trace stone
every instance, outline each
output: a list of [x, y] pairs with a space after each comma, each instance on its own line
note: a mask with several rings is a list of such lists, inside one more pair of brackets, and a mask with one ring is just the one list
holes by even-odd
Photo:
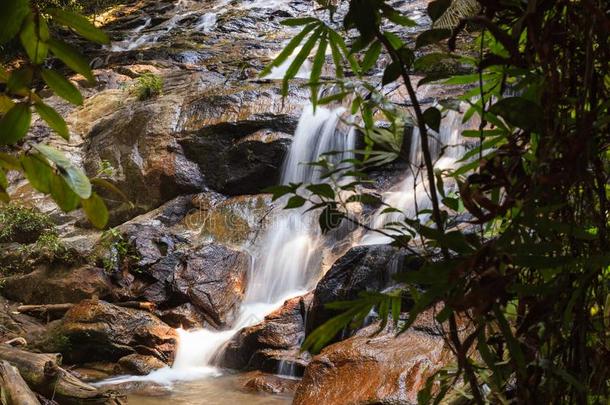
[[153, 371], [167, 366], [164, 362], [153, 356], [137, 354], [132, 354], [121, 358], [118, 362], [122, 369], [128, 374], [141, 375], [145, 375], [149, 374]]
[[[244, 252], [232, 249], [226, 246], [218, 244], [206, 244], [183, 255], [181, 259], [177, 262], [168, 281], [172, 293], [191, 303], [201, 311], [209, 322], [217, 327], [222, 328], [230, 326], [240, 305], [246, 286], [247, 275], [250, 264], [250, 257]], [[161, 261], [159, 265], [165, 262]]]
[[159, 312], [159, 318], [169, 325], [175, 328], [182, 328], [187, 330], [190, 329], [203, 328], [207, 323], [202, 313], [192, 303], [185, 303]]
[[263, 321], [255, 325], [241, 329], [225, 346], [220, 362], [222, 366], [237, 369], [254, 369], [277, 373], [282, 362], [291, 365], [295, 365], [295, 369], [303, 370], [306, 360], [300, 356], [299, 347], [305, 336], [305, 321], [306, 311], [311, 301], [311, 293], [301, 297], [296, 297], [286, 301], [282, 307], [265, 317]]
[[379, 325], [371, 325], [352, 337], [329, 346], [311, 360], [297, 389], [293, 404], [298, 405], [323, 404], [328, 405], [360, 405], [376, 403], [391, 404], [417, 404], [417, 394], [424, 386], [428, 377], [451, 362], [453, 358], [452, 353], [440, 337], [411, 329], [397, 336], [389, 329], [378, 335], [372, 335]]
[[272, 374], [269, 374], [257, 371], [252, 372], [247, 372], [240, 376], [241, 383], [244, 390], [254, 392], [261, 392], [273, 394], [290, 394], [294, 393], [300, 380], [285, 378]]
[[113, 288], [110, 280], [103, 269], [88, 265], [75, 268], [63, 267], [42, 267], [27, 274], [8, 277], [3, 280], [4, 285], [3, 294], [9, 299], [26, 304], [46, 304], [77, 303], [84, 299], [95, 297], [102, 298], [111, 297]]
[[358, 246], [351, 249], [344, 255], [338, 259], [318, 283], [314, 291], [312, 303], [308, 313], [306, 329], [308, 334], [328, 320], [339, 313], [330, 309], [324, 308], [326, 304], [337, 301], [347, 301], [357, 299], [360, 291], [381, 291], [396, 284], [392, 277], [396, 274], [419, 268], [421, 264], [421, 260], [409, 255], [407, 251], [387, 245], [372, 245], [368, 246]]
[[64, 358], [69, 363], [80, 363], [96, 361], [116, 361], [125, 356], [136, 353], [155, 357], [166, 364], [172, 364], [177, 342], [177, 334], [175, 330], [160, 320], [154, 315], [146, 311], [120, 307], [111, 304], [100, 300], [84, 300], [70, 309], [52, 333], [61, 337], [65, 342]]

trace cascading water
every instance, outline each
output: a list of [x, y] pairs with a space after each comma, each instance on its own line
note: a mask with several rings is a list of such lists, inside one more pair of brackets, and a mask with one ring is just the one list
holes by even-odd
[[[146, 376], [130, 376], [113, 378], [99, 384], [106, 384], [133, 381], [152, 381], [163, 384], [178, 380], [193, 380], [221, 374], [213, 365], [216, 354], [231, 337], [242, 328], [260, 322], [268, 314], [282, 305], [285, 300], [305, 293], [311, 289], [321, 274], [321, 257], [319, 253], [324, 241], [314, 215], [304, 213], [303, 210], [279, 211], [268, 228], [260, 246], [253, 254], [254, 258], [245, 295], [240, 314], [232, 329], [224, 331], [202, 330], [187, 331], [179, 330], [179, 345], [173, 366], [158, 370]], [[297, 182], [307, 183], [319, 181], [321, 173], [315, 168], [305, 163], [317, 160], [321, 154], [332, 151], [349, 151], [354, 149], [355, 139], [352, 131], [342, 131], [338, 129], [341, 115], [345, 112], [345, 108], [329, 109], [318, 107], [315, 112], [311, 106], [307, 106], [301, 115], [289, 152], [282, 169], [282, 183]], [[350, 152], [344, 152], [331, 158], [337, 161], [346, 158]]]
[[[370, 222], [371, 229], [382, 229], [386, 224], [400, 220], [405, 217], [414, 218], [419, 212], [432, 208], [429, 196], [427, 178], [423, 169], [423, 156], [421, 146], [421, 137], [418, 128], [414, 128], [411, 139], [409, 161], [411, 169], [403, 180], [389, 191], [384, 194], [383, 201], [390, 206], [396, 208], [402, 212], [383, 213], [383, 208], [375, 212]], [[430, 132], [430, 152], [436, 169], [449, 169], [454, 168], [459, 157], [463, 155], [466, 146], [461, 142], [460, 135], [463, 129], [472, 127], [472, 123], [462, 124], [463, 115], [459, 112], [450, 110], [440, 123], [440, 133]], [[368, 232], [362, 239], [361, 244], [385, 244], [391, 242], [390, 238], [375, 232]]]

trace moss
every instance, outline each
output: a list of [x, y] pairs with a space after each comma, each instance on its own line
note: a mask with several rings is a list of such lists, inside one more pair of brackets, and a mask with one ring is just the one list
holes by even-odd
[[14, 242], [26, 244], [35, 243], [43, 233], [54, 233], [54, 224], [50, 217], [33, 208], [12, 204], [0, 206], [0, 243]]
[[159, 95], [162, 91], [163, 85], [163, 81], [161, 77], [152, 73], [148, 72], [143, 74], [136, 79], [136, 83], [133, 87], [133, 93], [137, 96], [138, 100], [143, 101]]

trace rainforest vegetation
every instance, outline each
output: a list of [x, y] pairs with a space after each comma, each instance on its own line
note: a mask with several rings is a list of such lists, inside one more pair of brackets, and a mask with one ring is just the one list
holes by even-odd
[[[324, 304], [330, 315], [310, 329], [305, 323], [299, 355], [324, 356], [336, 344], [365, 332], [371, 337], [389, 333], [396, 340], [431, 316], [434, 332], [451, 357], [441, 367], [431, 366], [410, 401], [421, 403], [488, 404], [607, 404], [610, 387], [610, 100], [610, 14], [605, 2], [597, 0], [475, 0], [438, 0], [423, 2], [428, 23], [425, 28], [402, 3], [382, 0], [316, 0], [313, 14], [294, 13], [279, 21], [291, 33], [275, 55], [260, 65], [244, 62], [235, 81], [249, 89], [268, 85], [265, 78], [281, 69], [279, 99], [274, 105], [289, 103], [295, 88], [307, 89], [312, 114], [342, 106], [349, 116], [338, 121], [360, 140], [348, 150], [326, 149], [306, 163], [320, 175], [281, 183], [261, 172], [248, 177], [228, 164], [268, 158], [269, 152], [254, 148], [242, 154], [212, 158], [224, 141], [178, 141], [204, 173], [204, 188], [230, 196], [267, 193], [290, 214], [313, 215], [321, 237], [338, 238], [345, 229], [379, 236], [405, 259], [410, 270], [390, 274], [390, 288], [362, 288], [351, 296]], [[193, 189], [173, 180], [159, 192], [162, 199], [141, 209], [148, 192], [166, 177], [133, 186], [117, 178], [113, 153], [102, 155], [94, 170], [49, 140], [31, 135], [35, 116], [67, 143], [75, 130], [62, 109], [46, 100], [53, 95], [83, 109], [99, 74], [90, 61], [117, 41], [97, 16], [124, 2], [114, 1], [43, 1], [11, 0], [0, 3], [0, 200], [0, 243], [38, 244], [52, 238], [55, 263], [93, 263], [122, 288], [116, 301], [132, 310], [133, 301], [151, 301], [162, 310], [187, 303], [203, 308], [203, 326], [226, 330], [232, 322], [214, 304], [199, 304], [174, 275], [155, 285], [182, 290], [180, 297], [155, 301], [161, 293], [126, 293], [131, 279], [157, 280], [162, 256], [184, 242], [161, 235], [149, 246], [138, 236], [141, 228], [124, 228], [126, 211], [143, 214], [170, 200], [164, 196], [177, 187], [171, 198], [193, 193]], [[102, 231], [97, 250], [82, 259], [63, 244], [51, 218], [15, 202], [15, 178], [25, 181], [37, 192], [50, 197], [63, 212], [84, 212], [81, 220]], [[411, 189], [417, 195], [411, 211], [395, 205], [378, 184], [379, 175], [403, 161]], [[134, 71], [127, 95], [142, 105], [153, 105], [166, 96], [164, 73]], [[252, 136], [262, 130], [289, 132], [283, 122], [261, 125], [243, 117], [195, 129], [199, 137], [234, 136], [226, 145], [236, 145], [240, 124]], [[179, 120], [183, 135], [217, 108], [234, 108], [222, 100], [224, 90], [215, 90], [213, 106]], [[443, 145], [439, 139], [449, 117], [459, 117], [459, 145]], [[294, 401], [306, 405], [308, 374], [305, 364], [305, 376]], [[207, 56], [203, 39], [204, 59], [214, 60], [215, 74], [228, 64], [219, 55]], [[425, 86], [450, 91], [452, 96], [428, 98]], [[147, 261], [151, 250], [162, 243], [164, 254]], [[178, 261], [197, 263], [188, 247]], [[167, 209], [160, 218], [165, 227], [173, 214]], [[244, 184], [254, 181], [262, 186], [252, 193]], [[384, 220], [375, 222], [361, 212], [368, 210]], [[251, 225], [231, 222], [229, 232]], [[131, 64], [144, 64], [142, 51]], [[124, 167], [121, 175], [127, 177], [136, 169]], [[246, 263], [237, 252], [233, 263]], [[3, 271], [0, 278], [23, 270]], [[180, 66], [188, 72], [190, 61]]]

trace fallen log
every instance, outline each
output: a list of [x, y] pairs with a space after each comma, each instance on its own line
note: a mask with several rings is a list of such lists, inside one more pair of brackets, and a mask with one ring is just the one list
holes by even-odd
[[6, 361], [0, 361], [0, 402], [4, 405], [41, 405], [36, 396], [30, 389], [20, 374], [17, 368]]
[[59, 366], [61, 359], [61, 354], [39, 354], [29, 352], [5, 345], [0, 345], [0, 360], [7, 361], [16, 367], [23, 378], [32, 389], [48, 398], [53, 398], [62, 404], [93, 404], [116, 405], [121, 404], [120, 398], [112, 392], [101, 392], [95, 387], [83, 382]]
[[[77, 304], [71, 303], [63, 303], [61, 304], [51, 304], [29, 305], [22, 305], [16, 308], [19, 313], [27, 313], [40, 316], [49, 314], [56, 315], [62, 315]], [[152, 312], [155, 308], [155, 304], [151, 302], [127, 301], [129, 302], [121, 302], [111, 303], [115, 306], [129, 308], [145, 310]]]

